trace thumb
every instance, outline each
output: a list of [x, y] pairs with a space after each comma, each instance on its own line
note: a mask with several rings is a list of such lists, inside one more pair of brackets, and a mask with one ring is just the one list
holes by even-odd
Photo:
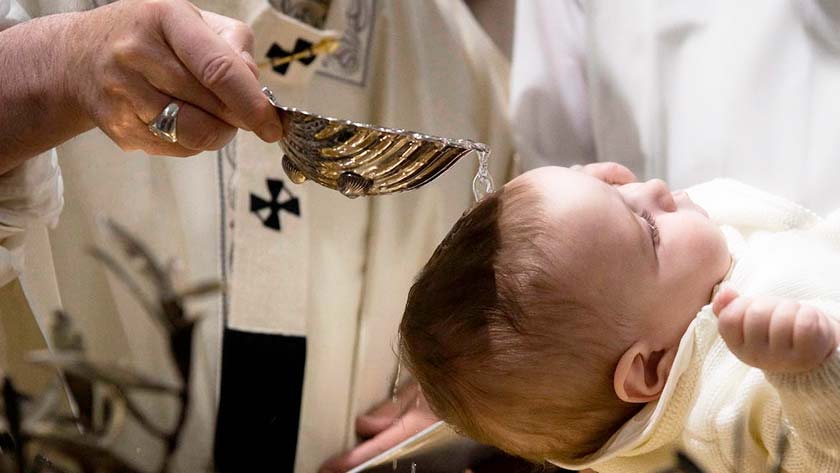
[[583, 172], [612, 185], [621, 185], [638, 181], [636, 177], [632, 171], [626, 167], [618, 163], [612, 162], [595, 162], [587, 165], [580, 169]]
[[356, 420], [356, 432], [360, 437], [365, 438], [372, 437], [387, 429], [389, 427], [398, 419], [399, 411], [395, 411], [361, 415]]
[[712, 304], [712, 309], [715, 315], [719, 316], [720, 312], [729, 305], [732, 301], [736, 299], [739, 295], [735, 290], [730, 287], [726, 286], [721, 288], [718, 292], [713, 299]]
[[377, 435], [393, 425], [397, 419], [401, 417], [409, 408], [417, 403], [417, 396], [420, 396], [418, 385], [414, 382], [410, 382], [399, 389], [396, 395], [396, 399], [387, 399], [370, 411], [363, 415], [358, 416], [356, 420], [356, 427], [357, 435], [363, 438], [371, 437]]
[[637, 182], [637, 179], [634, 173], [626, 167], [617, 163], [605, 163], [604, 177], [603, 179], [608, 183], [614, 185], [621, 185], [629, 183]]

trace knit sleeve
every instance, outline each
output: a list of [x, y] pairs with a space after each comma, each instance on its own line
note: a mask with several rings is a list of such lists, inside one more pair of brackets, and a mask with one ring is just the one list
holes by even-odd
[[766, 374], [768, 380], [776, 389], [780, 397], [783, 420], [787, 429], [788, 446], [785, 452], [785, 471], [840, 471], [840, 351], [836, 351], [817, 369], [805, 373], [789, 374]]

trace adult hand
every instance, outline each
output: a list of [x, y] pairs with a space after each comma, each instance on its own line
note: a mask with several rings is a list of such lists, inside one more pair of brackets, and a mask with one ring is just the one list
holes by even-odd
[[[140, 149], [152, 154], [186, 156], [220, 148], [232, 139], [237, 127], [253, 130], [264, 140], [271, 142], [279, 140], [283, 132], [279, 115], [262, 94], [252, 54], [253, 36], [249, 27], [238, 21], [198, 9], [186, 0], [124, 0], [82, 13], [70, 25], [64, 53], [66, 57], [66, 81], [69, 92], [85, 115], [124, 150]], [[180, 104], [177, 122], [178, 143], [168, 143], [149, 132], [147, 125], [173, 100]]]
[[320, 473], [343, 473], [387, 450], [423, 430], [439, 420], [431, 411], [417, 384], [411, 382], [398, 391], [396, 402], [389, 400], [384, 402], [366, 414], [356, 418], [356, 431], [358, 436], [366, 440], [353, 449], [331, 458], [320, 467]]
[[771, 297], [751, 297], [741, 296], [731, 288], [722, 288], [714, 298], [712, 308], [719, 320], [719, 332], [728, 347], [740, 360], [749, 365], [769, 372], [788, 373], [804, 372], [816, 368], [837, 349], [840, 338], [840, 326], [816, 308], [787, 299]]
[[584, 165], [574, 165], [569, 169], [577, 170], [601, 180], [612, 185], [621, 185], [638, 181], [633, 172], [626, 167], [618, 163], [612, 162], [597, 162]]

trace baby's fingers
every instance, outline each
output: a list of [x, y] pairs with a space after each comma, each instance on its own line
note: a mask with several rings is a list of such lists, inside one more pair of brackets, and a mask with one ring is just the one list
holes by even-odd
[[744, 322], [746, 311], [752, 302], [752, 298], [739, 296], [730, 302], [717, 313], [718, 317], [718, 329], [721, 336], [733, 352], [744, 344]]
[[712, 304], [712, 310], [716, 315], [720, 315], [721, 310], [730, 304], [734, 300], [738, 297], [738, 293], [733, 289], [729, 287], [722, 287], [718, 292], [713, 299]]
[[753, 300], [752, 304], [747, 308], [743, 324], [744, 330], [744, 341], [745, 347], [751, 351], [753, 355], [760, 356], [770, 348], [770, 327], [774, 311], [780, 303], [780, 299], [769, 297], [759, 297]]
[[825, 315], [814, 307], [803, 305], [796, 314], [793, 330], [792, 344], [797, 364], [796, 368], [803, 370], [818, 366], [823, 361], [837, 348], [837, 344], [834, 327]]
[[772, 350], [777, 353], [785, 353], [793, 348], [794, 328], [796, 320], [796, 315], [800, 308], [800, 304], [796, 301], [784, 299], [780, 302], [773, 311], [769, 331], [769, 343]]

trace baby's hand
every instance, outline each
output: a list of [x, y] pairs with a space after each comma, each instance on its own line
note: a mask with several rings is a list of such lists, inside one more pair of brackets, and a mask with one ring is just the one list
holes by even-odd
[[731, 351], [743, 362], [766, 371], [791, 373], [807, 371], [817, 367], [832, 354], [840, 342], [840, 326], [816, 308], [787, 299], [771, 297], [749, 297], [741, 296], [731, 288], [723, 288], [714, 298], [712, 308], [719, 320], [719, 333]]

